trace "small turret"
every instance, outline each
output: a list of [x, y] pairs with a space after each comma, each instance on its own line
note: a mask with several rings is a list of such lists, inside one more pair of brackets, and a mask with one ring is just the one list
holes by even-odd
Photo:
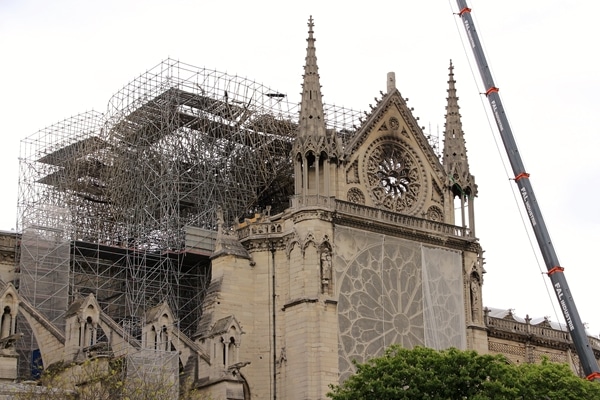
[[66, 334], [65, 351], [65, 361], [82, 361], [85, 357], [86, 349], [96, 344], [99, 327], [100, 313], [100, 307], [94, 295], [91, 293], [86, 297], [82, 297], [77, 295], [76, 299], [72, 302], [65, 314], [65, 330]]

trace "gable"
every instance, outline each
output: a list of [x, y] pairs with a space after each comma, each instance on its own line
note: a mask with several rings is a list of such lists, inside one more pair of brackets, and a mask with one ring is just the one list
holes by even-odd
[[444, 202], [445, 172], [437, 156], [398, 90], [394, 89], [386, 94], [361, 126], [345, 151], [344, 178], [342, 196], [346, 196], [347, 201], [363, 204], [409, 215], [423, 216], [440, 221], [444, 220]]
[[397, 136], [402, 136], [420, 148], [429, 163], [443, 176], [444, 169], [437, 155], [429, 143], [422, 129], [419, 127], [417, 118], [415, 118], [398, 90], [394, 89], [380, 100], [356, 133], [354, 138], [346, 148], [345, 153], [346, 158], [357, 152], [364, 143], [375, 136], [387, 134]]
[[147, 323], [153, 323], [158, 322], [162, 323], [165, 322], [172, 323], [175, 319], [173, 314], [170, 308], [166, 302], [163, 302], [156, 306], [146, 311], [146, 319]]

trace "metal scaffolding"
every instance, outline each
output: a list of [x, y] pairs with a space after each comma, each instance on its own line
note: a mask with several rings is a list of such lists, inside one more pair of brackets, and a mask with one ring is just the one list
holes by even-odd
[[159, 399], [178, 399], [180, 390], [179, 369], [179, 354], [175, 351], [161, 351], [153, 349], [143, 349], [141, 351], [127, 355], [125, 372], [126, 376], [123, 391], [124, 398], [132, 399], [144, 399], [149, 397]]
[[[288, 101], [286, 95], [247, 79], [189, 65], [168, 59], [133, 80], [110, 98], [107, 113], [86, 112], [44, 129], [22, 141], [19, 178], [18, 228], [23, 234], [21, 268], [22, 294], [55, 321], [77, 293], [94, 293], [104, 311], [134, 335], [140, 335], [145, 310], [163, 301], [167, 302], [177, 316], [180, 329], [191, 337], [196, 334], [205, 289], [210, 278], [209, 257], [216, 227], [216, 210], [220, 205], [229, 224], [270, 205], [275, 213], [288, 207], [293, 188], [292, 164], [289, 155], [297, 127], [298, 103]], [[326, 106], [326, 126], [337, 131], [344, 144], [360, 124], [358, 112], [334, 106]], [[53, 277], [51, 286], [39, 268], [50, 255], [66, 248], [69, 252], [68, 262], [52, 263]], [[68, 300], [57, 300], [46, 310], [48, 293], [67, 293]], [[195, 243], [200, 231], [204, 244]]]

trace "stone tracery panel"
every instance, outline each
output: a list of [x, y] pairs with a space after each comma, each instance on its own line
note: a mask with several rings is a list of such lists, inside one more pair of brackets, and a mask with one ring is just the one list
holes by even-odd
[[498, 342], [489, 341], [489, 350], [494, 352], [503, 354], [508, 355], [514, 355], [522, 357], [525, 357], [525, 348], [526, 347]]
[[407, 214], [413, 214], [421, 208], [426, 197], [427, 187], [426, 175], [423, 166], [416, 153], [403, 142], [391, 137], [382, 137], [372, 143], [366, 153], [363, 171], [365, 183], [376, 206], [384, 207], [390, 210]]
[[443, 211], [437, 206], [434, 205], [429, 207], [426, 214], [426, 218], [433, 221], [440, 222], [444, 222], [444, 218]]
[[345, 227], [336, 227], [336, 252], [334, 261], [335, 279], [338, 294], [339, 358], [340, 380], [344, 380], [355, 371], [351, 360], [362, 362], [369, 358], [380, 355], [390, 344], [398, 344], [410, 348], [420, 345], [436, 348], [466, 347], [461, 259], [460, 254], [456, 252], [423, 246], [417, 243]]
[[357, 188], [353, 187], [348, 190], [347, 196], [347, 200], [350, 202], [357, 204], [365, 204], [365, 196], [361, 190]]
[[533, 350], [533, 355], [536, 362], [540, 362], [546, 356], [551, 362], [562, 363], [568, 363], [568, 359], [566, 353], [560, 352], [556, 352], [540, 350], [535, 349], [537, 350]]

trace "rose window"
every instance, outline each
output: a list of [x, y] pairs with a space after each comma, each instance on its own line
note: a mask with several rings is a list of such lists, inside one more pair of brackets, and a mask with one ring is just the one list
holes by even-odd
[[369, 154], [367, 160], [367, 178], [371, 194], [378, 204], [393, 211], [406, 213], [415, 209], [421, 196], [422, 179], [418, 169], [418, 163], [411, 154], [398, 143], [394, 142], [383, 142], [375, 147]]

